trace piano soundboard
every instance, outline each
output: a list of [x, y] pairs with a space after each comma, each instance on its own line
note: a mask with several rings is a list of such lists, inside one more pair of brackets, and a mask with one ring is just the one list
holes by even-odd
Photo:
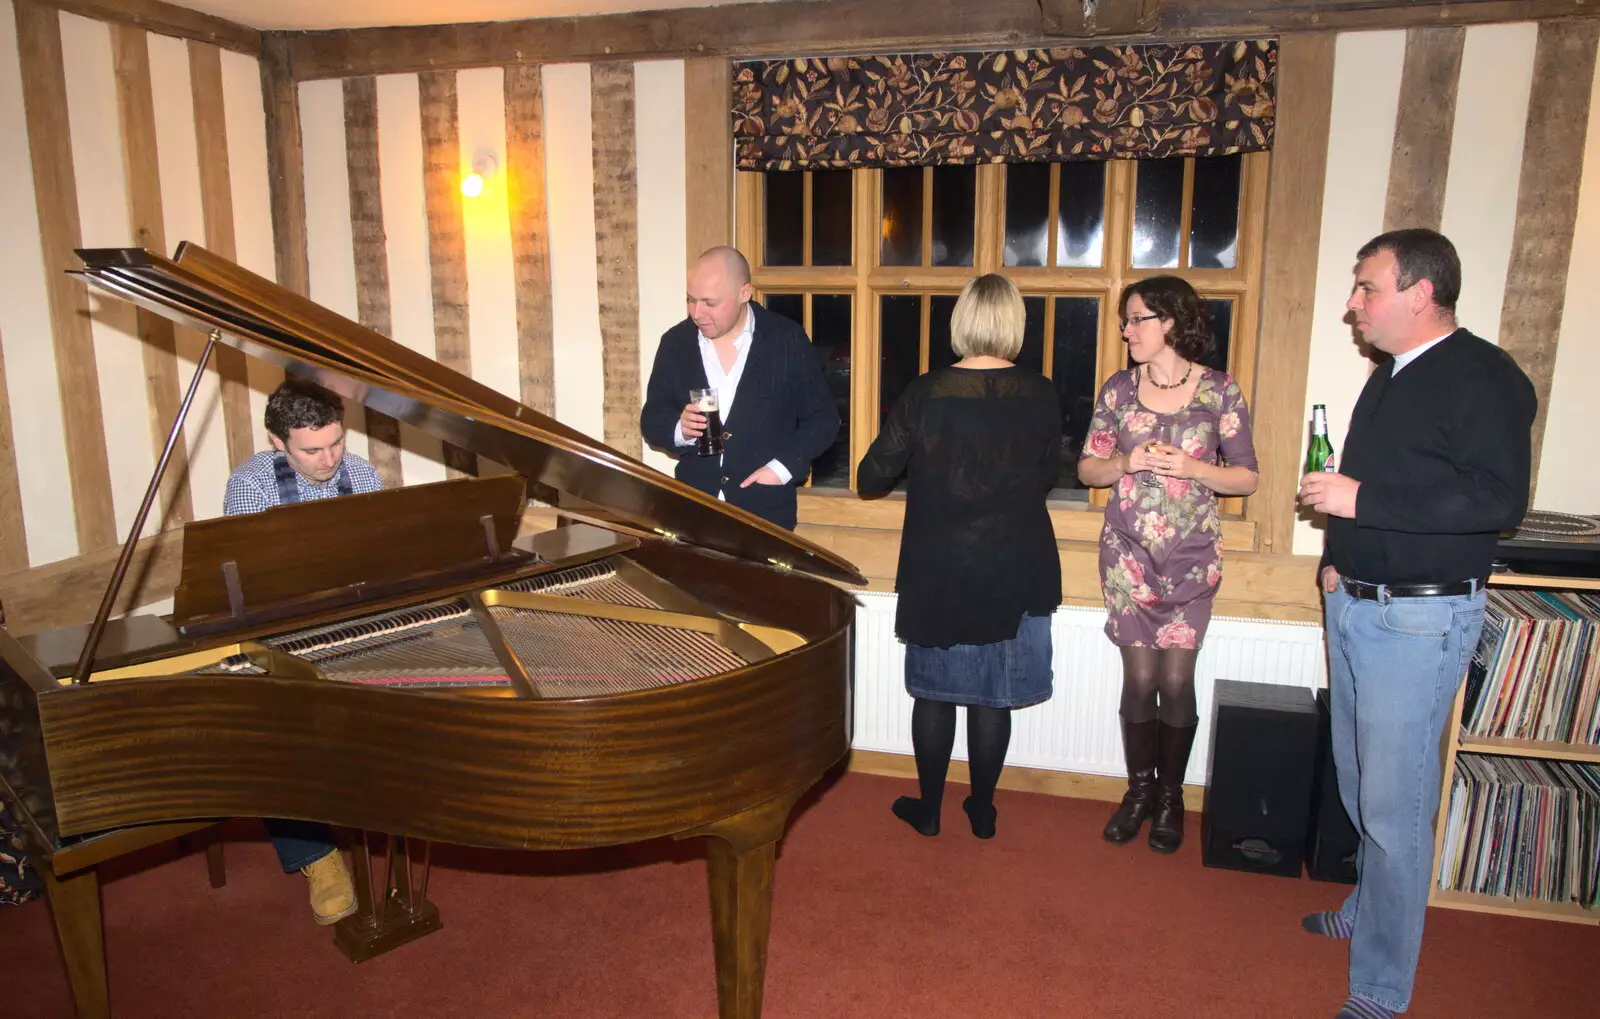
[[[716, 638], [732, 638], [728, 625], [674, 614], [618, 576], [616, 561], [604, 561], [497, 587], [480, 593], [490, 621], [517, 659], [538, 697], [581, 697], [630, 692], [709, 676], [744, 665], [748, 660]], [[423, 690], [467, 687], [510, 692], [513, 682], [471, 602], [456, 597], [262, 639], [190, 673], [269, 674], [285, 654], [309, 665], [320, 679]], [[749, 653], [771, 653], [746, 641], [734, 640]]]

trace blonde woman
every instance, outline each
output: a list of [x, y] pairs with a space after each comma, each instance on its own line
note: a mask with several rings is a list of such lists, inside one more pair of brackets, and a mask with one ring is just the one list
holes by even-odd
[[1061, 600], [1060, 568], [1045, 498], [1060, 472], [1061, 415], [1051, 381], [1012, 362], [1022, 347], [1025, 316], [1021, 295], [1006, 277], [991, 273], [968, 281], [951, 316], [951, 346], [960, 361], [915, 379], [895, 405], [858, 469], [858, 489], [864, 497], [886, 493], [903, 474], [907, 479], [907, 502], [897, 576], [896, 634], [906, 643], [905, 682], [913, 701], [912, 730], [921, 796], [898, 798], [892, 811], [922, 835], [938, 835], [944, 786], [954, 738], [957, 705], [966, 705], [972, 792], [963, 805], [975, 836], [992, 838], [997, 820], [993, 797], [1009, 744], [1012, 709], [1045, 701], [1052, 693], [1050, 617]]

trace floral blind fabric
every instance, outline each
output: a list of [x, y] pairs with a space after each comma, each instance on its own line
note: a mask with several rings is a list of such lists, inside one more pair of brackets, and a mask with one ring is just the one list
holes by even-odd
[[733, 114], [739, 170], [786, 170], [1220, 155], [1271, 148], [1275, 121], [1275, 40], [1175, 45], [1122, 46], [742, 62], [735, 69]]

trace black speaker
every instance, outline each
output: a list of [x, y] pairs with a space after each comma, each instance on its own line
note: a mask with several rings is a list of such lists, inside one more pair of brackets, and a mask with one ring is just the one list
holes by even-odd
[[1300, 687], [1218, 680], [1215, 687], [1215, 719], [1211, 745], [1210, 778], [1206, 793], [1202, 834], [1202, 860], [1208, 866], [1298, 878], [1302, 867], [1317, 754], [1317, 711], [1310, 691]]
[[1356, 861], [1359, 838], [1340, 799], [1331, 742], [1328, 689], [1320, 689], [1316, 695], [1319, 731], [1319, 757], [1314, 789], [1306, 865], [1309, 876], [1317, 880], [1354, 884], [1357, 878]]

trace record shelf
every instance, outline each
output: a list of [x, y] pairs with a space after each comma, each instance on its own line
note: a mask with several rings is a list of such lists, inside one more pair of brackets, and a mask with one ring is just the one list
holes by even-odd
[[[1450, 799], [1460, 754], [1468, 753], [1600, 764], [1600, 745], [1482, 737], [1466, 732], [1462, 714], [1468, 686], [1463, 681], [1456, 697], [1452, 713], [1454, 724], [1447, 727], [1443, 745], [1442, 791], [1436, 825], [1434, 864], [1430, 876], [1430, 906], [1600, 925], [1600, 908], [1589, 908], [1574, 902], [1562, 903], [1443, 889], [1438, 887], [1441, 858], [1445, 843]], [[1489, 587], [1538, 588], [1568, 591], [1600, 591], [1600, 579], [1501, 573], [1490, 576]]]

